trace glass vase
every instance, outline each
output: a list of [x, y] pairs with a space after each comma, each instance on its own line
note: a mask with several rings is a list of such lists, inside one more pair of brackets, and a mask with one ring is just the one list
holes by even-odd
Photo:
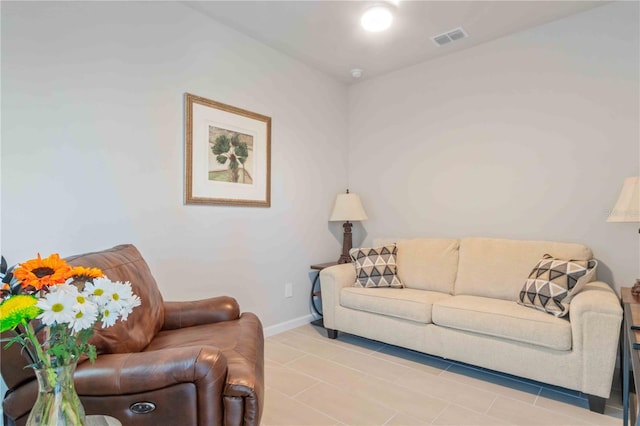
[[39, 387], [37, 400], [31, 411], [27, 421], [27, 426], [80, 426], [85, 424], [85, 414], [84, 409], [75, 389], [73, 378], [77, 362], [59, 367], [46, 368], [34, 368]]

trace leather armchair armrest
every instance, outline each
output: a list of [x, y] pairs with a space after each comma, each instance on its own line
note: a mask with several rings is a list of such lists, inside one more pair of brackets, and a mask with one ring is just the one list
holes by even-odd
[[199, 325], [226, 321], [235, 320], [240, 317], [240, 309], [236, 299], [229, 297], [223, 296], [195, 301], [181, 302], [164, 302], [165, 308], [163, 330], [170, 330]]
[[220, 350], [211, 346], [175, 348], [149, 352], [114, 354], [108, 354], [100, 355], [92, 365], [88, 360], [78, 365], [74, 378], [76, 390], [79, 395], [95, 396], [108, 395], [118, 395], [145, 392], [163, 388], [182, 383], [191, 383], [211, 389], [215, 388], [219, 389], [219, 398], [226, 383], [227, 367], [227, 360]]

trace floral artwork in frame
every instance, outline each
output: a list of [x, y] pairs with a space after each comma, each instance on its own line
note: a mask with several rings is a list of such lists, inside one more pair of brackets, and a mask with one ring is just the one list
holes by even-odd
[[265, 207], [270, 207], [270, 170], [271, 118], [263, 115], [187, 93], [185, 97], [186, 122], [185, 127], [185, 157], [186, 165], [185, 188], [185, 203], [219, 205]]

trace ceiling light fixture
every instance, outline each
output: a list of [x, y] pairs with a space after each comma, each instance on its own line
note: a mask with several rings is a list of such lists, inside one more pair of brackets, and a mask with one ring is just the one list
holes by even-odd
[[390, 9], [386, 5], [376, 4], [365, 11], [360, 20], [362, 26], [366, 31], [373, 32], [380, 32], [389, 28], [393, 19], [393, 15]]
[[350, 71], [350, 72], [353, 78], [358, 78], [362, 77], [363, 73], [363, 70], [358, 68], [355, 68]]

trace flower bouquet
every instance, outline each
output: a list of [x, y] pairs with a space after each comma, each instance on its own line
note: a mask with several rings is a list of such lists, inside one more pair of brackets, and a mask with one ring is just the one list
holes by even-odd
[[126, 320], [134, 308], [140, 304], [140, 299], [133, 293], [129, 282], [114, 282], [105, 277], [101, 270], [96, 268], [72, 267], [56, 253], [42, 259], [39, 253], [37, 257], [9, 269], [3, 257], [0, 266], [0, 276], [2, 283], [0, 290], [0, 332], [13, 331], [14, 335], [5, 347], [16, 343], [20, 344], [32, 363], [39, 385], [38, 399], [31, 412], [27, 424], [42, 425], [80, 425], [84, 423], [84, 411], [73, 385], [73, 372], [80, 357], [85, 354], [92, 363], [96, 357], [96, 348], [88, 342], [96, 324], [100, 322], [102, 328], [110, 327], [119, 319]]

